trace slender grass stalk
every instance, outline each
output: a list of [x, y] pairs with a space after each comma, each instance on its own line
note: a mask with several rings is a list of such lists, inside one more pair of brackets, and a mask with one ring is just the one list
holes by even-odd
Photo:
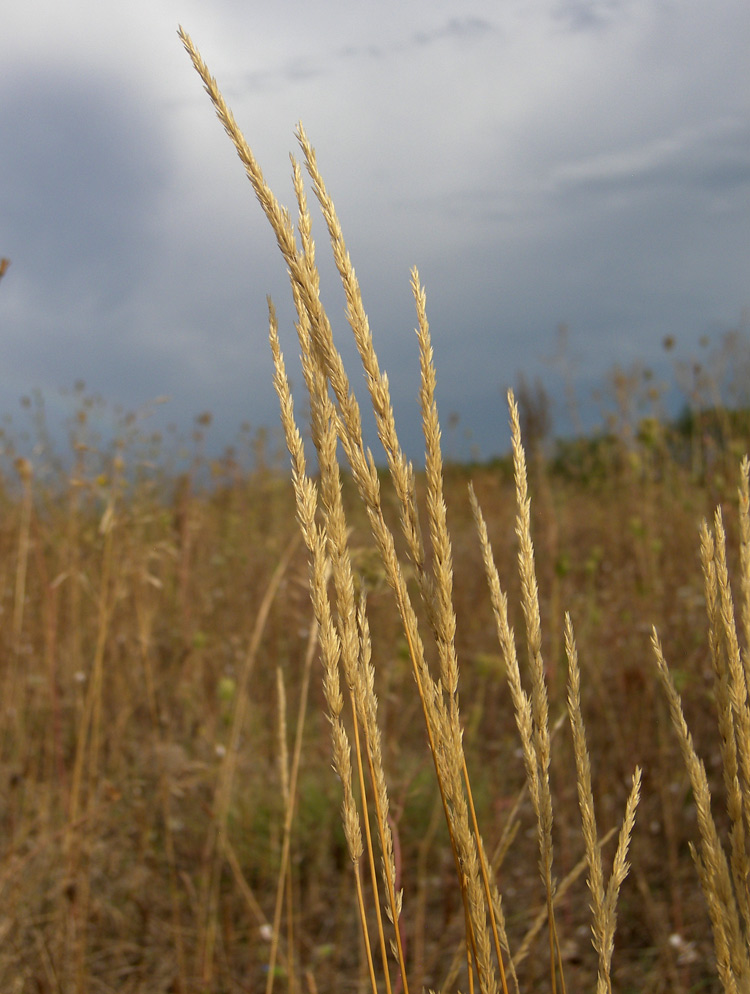
[[22, 483], [23, 491], [19, 532], [13, 615], [13, 637], [14, 651], [18, 653], [23, 623], [27, 568], [28, 564], [32, 498], [33, 468], [30, 461], [20, 457], [16, 463], [17, 471]]
[[151, 648], [152, 635], [156, 604], [151, 594], [150, 579], [145, 568], [139, 577], [136, 589], [135, 604], [136, 620], [138, 631], [138, 642], [144, 674], [146, 697], [151, 719], [153, 750], [159, 766], [159, 792], [169, 877], [170, 902], [175, 953], [179, 983], [182, 989], [187, 988], [187, 969], [180, 904], [178, 874], [170, 802], [171, 786], [164, 755], [164, 743], [161, 729], [162, 723], [156, 689]]
[[21, 639], [23, 626], [30, 539], [33, 491], [33, 467], [28, 459], [20, 457], [15, 461], [15, 469], [21, 481], [22, 489], [17, 545], [13, 601], [11, 653], [3, 685], [3, 706], [8, 723], [3, 729], [3, 736], [17, 755], [23, 755], [25, 748], [25, 735], [23, 724], [25, 709], [23, 705], [23, 672]]
[[226, 853], [227, 825], [239, 749], [239, 740], [244, 724], [247, 706], [249, 682], [258, 654], [262, 637], [271, 607], [299, 541], [298, 536], [294, 536], [285, 549], [270, 580], [259, 607], [235, 691], [234, 706], [228, 741], [217, 781], [214, 803], [214, 815], [204, 850], [203, 905], [205, 910], [199, 946], [200, 970], [203, 983], [212, 983], [216, 939], [220, 872]]
[[[291, 881], [289, 867], [292, 833], [303, 740], [312, 664], [318, 637], [317, 623], [313, 621], [309, 637], [303, 672], [291, 768], [287, 777], [285, 760], [281, 759], [282, 778], [288, 779], [284, 792], [285, 812], [281, 863], [278, 880], [268, 969], [267, 994], [271, 994], [275, 975], [275, 963], [278, 946], [285, 885], [285, 881]], [[278, 675], [280, 704], [278, 709], [282, 715], [283, 676], [279, 668]], [[279, 750], [282, 757], [286, 749], [286, 741], [285, 730], [280, 722], [279, 737], [284, 746]], [[292, 943], [288, 942], [289, 957], [288, 976], [292, 977]], [[289, 920], [293, 917], [290, 902], [287, 911]]]
[[[97, 627], [95, 651], [84, 706], [79, 725], [68, 810], [68, 820], [65, 843], [67, 873], [73, 889], [75, 913], [72, 917], [74, 931], [75, 981], [77, 994], [83, 994], [88, 988], [87, 949], [90, 890], [89, 855], [93, 817], [98, 799], [99, 759], [101, 746], [102, 700], [105, 673], [104, 663], [114, 602], [113, 580], [114, 568], [114, 540], [117, 527], [116, 511], [122, 461], [118, 459], [107, 505], [100, 521], [99, 532], [103, 540], [97, 611]], [[85, 807], [84, 818], [79, 822], [80, 811]]]

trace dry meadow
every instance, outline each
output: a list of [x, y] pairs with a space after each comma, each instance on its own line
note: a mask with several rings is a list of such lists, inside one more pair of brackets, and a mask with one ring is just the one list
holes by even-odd
[[[452, 465], [442, 455], [426, 297], [415, 270], [412, 274], [425, 448], [424, 469], [414, 470], [402, 451], [353, 268], [311, 145], [300, 126], [301, 164], [292, 164], [295, 218], [280, 207], [189, 37], [182, 39], [237, 150], [284, 257], [297, 310], [295, 349], [303, 356], [305, 397], [292, 398], [271, 302], [270, 355], [287, 455], [283, 460], [258, 436], [251, 468], [235, 451], [213, 461], [203, 454], [210, 416], [197, 418], [188, 470], [172, 473], [159, 441], [127, 423], [113, 446], [97, 446], [88, 426], [92, 401], [81, 387], [69, 454], [57, 463], [42, 439], [31, 459], [17, 455], [8, 428], [0, 487], [0, 988], [1, 992], [164, 992], [525, 991], [750, 992], [750, 904], [747, 841], [750, 825], [750, 530], [746, 417], [705, 397], [686, 421], [614, 418], [606, 434], [550, 445], [542, 439], [543, 398], [524, 387], [509, 397], [508, 457], [486, 465]], [[355, 337], [383, 449], [376, 465], [362, 441], [359, 408], [322, 305], [303, 170], [321, 210], [347, 302], [348, 333]], [[626, 411], [629, 381], [613, 377], [614, 410]], [[294, 405], [311, 419], [297, 426]]]

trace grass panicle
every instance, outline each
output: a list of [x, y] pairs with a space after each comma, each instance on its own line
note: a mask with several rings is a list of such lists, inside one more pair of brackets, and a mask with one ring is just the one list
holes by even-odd
[[[468, 984], [488, 994], [508, 989], [507, 970], [517, 990], [501, 899], [480, 832], [463, 742], [464, 730], [460, 710], [452, 543], [448, 528], [435, 375], [424, 291], [416, 269], [412, 271], [421, 377], [420, 398], [425, 445], [425, 503], [431, 556], [423, 543], [414, 471], [398, 440], [387, 375], [380, 368], [359, 286], [334, 205], [319, 171], [316, 154], [301, 124], [296, 135], [321, 210], [346, 301], [346, 316], [357, 347], [399, 511], [403, 541], [418, 584], [416, 604], [406, 582], [407, 568], [397, 553], [397, 540], [386, 520], [374, 458], [363, 442], [360, 410], [322, 302], [310, 218], [299, 164], [292, 158], [292, 180], [298, 207], [297, 234], [292, 230], [289, 212], [278, 204], [210, 73], [187, 35], [180, 35], [222, 122], [238, 152], [286, 262], [297, 313], [296, 325], [310, 410], [310, 431], [317, 455], [320, 482], [316, 485], [307, 474], [301, 433], [294, 419], [292, 395], [283, 359], [273, 305], [269, 303], [271, 344], [282, 422], [291, 457], [298, 516], [310, 557], [311, 590], [324, 661], [324, 687], [333, 739], [334, 766], [342, 783], [344, 827], [355, 875], [371, 988], [377, 991], [359, 866], [364, 850], [372, 867], [375, 861], [370, 818], [382, 857], [384, 897], [401, 989], [408, 991], [407, 967], [402, 936], [402, 894], [397, 889], [389, 796], [381, 746], [371, 639], [364, 596], [358, 602], [337, 446], [341, 446], [399, 610], [424, 719], [464, 908]], [[509, 394], [518, 509], [516, 526], [521, 597], [526, 626], [531, 692], [524, 691], [513, 638], [485, 526], [473, 491], [471, 496], [526, 764], [529, 789], [536, 815], [540, 866], [546, 898], [551, 989], [566, 988], [555, 915], [549, 709], [542, 656], [541, 618], [534, 558], [526, 467], [517, 405]], [[595, 925], [602, 978], [608, 982], [614, 926], [614, 902], [627, 869], [625, 860], [640, 784], [636, 773], [609, 888], [595, 887], [597, 910]], [[419, 616], [425, 617], [437, 658], [437, 675], [429, 667]], [[351, 701], [351, 733], [344, 729], [342, 679]], [[598, 839], [594, 826], [586, 843], [590, 865], [596, 865]], [[577, 712], [578, 758], [583, 754], [580, 705]], [[384, 955], [383, 970], [387, 990], [391, 990], [390, 972]], [[350, 754], [353, 746], [358, 773], [353, 775]], [[382, 948], [383, 923], [376, 911]], [[378, 887], [373, 877], [372, 886], [377, 905]]]
[[750, 895], [748, 880], [750, 870], [747, 843], [750, 821], [750, 705], [748, 701], [747, 594], [750, 584], [748, 479], [749, 465], [745, 456], [740, 467], [739, 513], [742, 625], [746, 648], [741, 649], [727, 562], [727, 537], [721, 508], [716, 508], [713, 530], [704, 519], [699, 533], [708, 623], [708, 641], [714, 679], [714, 691], [729, 832], [728, 851], [724, 848], [712, 809], [712, 797], [705, 765], [698, 755], [675, 683], [668, 669], [658, 632], [653, 631], [652, 642], [659, 674], [691, 784], [697, 812], [700, 842], [692, 851], [711, 919], [718, 974], [725, 992], [745, 992], [750, 990]]

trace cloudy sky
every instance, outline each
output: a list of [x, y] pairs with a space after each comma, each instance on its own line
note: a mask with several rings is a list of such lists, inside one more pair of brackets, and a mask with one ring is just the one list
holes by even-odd
[[[465, 455], [471, 445], [485, 457], [508, 446], [504, 391], [520, 374], [542, 377], [556, 398], [562, 398], [563, 366], [575, 384], [582, 408], [609, 368], [639, 361], [666, 371], [665, 336], [674, 336], [684, 357], [695, 352], [699, 339], [743, 324], [750, 301], [750, 9], [747, 0], [474, 0], [405, 0], [244, 3], [233, 0], [34, 0], [5, 6], [0, 44], [0, 254], [12, 262], [0, 286], [0, 410], [21, 424], [20, 397], [41, 389], [52, 423], [72, 415], [74, 400], [65, 395], [79, 379], [114, 408], [145, 411], [157, 397], [170, 396], [143, 429], [172, 422], [189, 435], [195, 414], [213, 412], [212, 444], [230, 443], [244, 420], [254, 427], [278, 424], [268, 356], [266, 293], [277, 301], [287, 356], [296, 354], [284, 266], [245, 176], [175, 33], [181, 22], [205, 57], [280, 200], [292, 204], [288, 154], [295, 148], [294, 125], [302, 119], [337, 205], [410, 454], [419, 458], [417, 356], [408, 270], [417, 264], [426, 290], [438, 370], [440, 406], [450, 455]], [[352, 352], [320, 226], [317, 240], [331, 317], [347, 356]], [[569, 327], [564, 361], [559, 361], [559, 324]]]

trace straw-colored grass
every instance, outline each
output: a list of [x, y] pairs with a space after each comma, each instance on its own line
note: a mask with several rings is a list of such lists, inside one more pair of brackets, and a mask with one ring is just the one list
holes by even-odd
[[[721, 509], [716, 510], [713, 532], [704, 520], [701, 529], [701, 550], [709, 628], [709, 639], [720, 740], [721, 758], [729, 824], [729, 853], [724, 849], [711, 807], [711, 792], [705, 766], [698, 755], [686, 721], [679, 695], [667, 666], [659, 637], [654, 629], [652, 640], [659, 672], [688, 773], [697, 809], [700, 843], [690, 847], [710, 913], [719, 978], [726, 992], [750, 991], [750, 861], [746, 843], [750, 828], [750, 704], [747, 697], [750, 678], [750, 654], [741, 648], [727, 563], [726, 536]], [[746, 647], [750, 631], [750, 515], [749, 484], [750, 465], [746, 456], [742, 463], [739, 503], [741, 594], [741, 625]]]
[[[353, 873], [371, 989], [377, 992], [381, 975], [387, 991], [409, 989], [402, 921], [403, 906], [390, 823], [390, 798], [383, 763], [365, 585], [357, 595], [337, 451], [340, 442], [400, 615], [443, 808], [465, 920], [465, 984], [489, 994], [519, 987], [496, 872], [482, 840], [463, 743], [453, 586], [452, 549], [447, 520], [435, 378], [424, 291], [415, 268], [412, 273], [421, 375], [420, 396], [425, 447], [425, 482], [430, 556], [422, 540], [413, 470], [399, 443], [386, 376], [380, 369], [358, 283], [331, 198], [318, 169], [315, 153], [301, 125], [296, 132], [304, 162], [323, 215], [347, 304], [347, 318], [358, 350], [398, 506], [407, 561], [399, 557], [396, 537], [385, 519], [378, 470], [363, 442], [360, 411], [322, 303], [308, 208], [299, 163], [291, 160], [298, 215], [296, 234], [288, 211], [279, 205], [208, 69], [188, 35], [180, 36], [236, 149], [287, 264], [297, 315], [296, 326], [310, 411], [310, 429], [318, 459], [319, 481], [310, 477], [280, 345], [274, 307], [269, 301], [270, 337], [283, 426], [291, 456], [298, 516], [310, 559], [310, 586], [324, 663], [324, 686], [332, 737], [334, 767], [343, 787], [342, 817]], [[551, 734], [525, 458], [516, 403], [509, 393], [517, 504], [518, 561], [531, 690], [525, 691], [486, 525], [474, 492], [471, 496], [524, 756], [528, 788], [536, 817], [540, 873], [546, 899], [550, 990], [566, 989], [555, 903], [559, 893], [553, 870], [553, 804], [550, 780]], [[640, 771], [636, 768], [609, 884], [605, 888], [592, 797], [590, 767], [580, 700], [580, 682], [571, 618], [566, 619], [566, 644], [570, 673], [569, 706], [592, 899], [594, 944], [599, 958], [598, 991], [610, 991], [616, 899], [628, 869], [627, 856], [640, 790]], [[373, 943], [363, 887], [363, 861], [369, 868], [377, 927]], [[424, 639], [431, 638], [437, 658], [436, 672], [429, 666]], [[350, 732], [344, 721], [345, 693], [351, 709]], [[416, 591], [408, 589], [407, 570], [415, 572]], [[382, 884], [378, 884], [376, 843], [382, 866]], [[390, 927], [387, 931], [380, 913], [381, 897]]]

